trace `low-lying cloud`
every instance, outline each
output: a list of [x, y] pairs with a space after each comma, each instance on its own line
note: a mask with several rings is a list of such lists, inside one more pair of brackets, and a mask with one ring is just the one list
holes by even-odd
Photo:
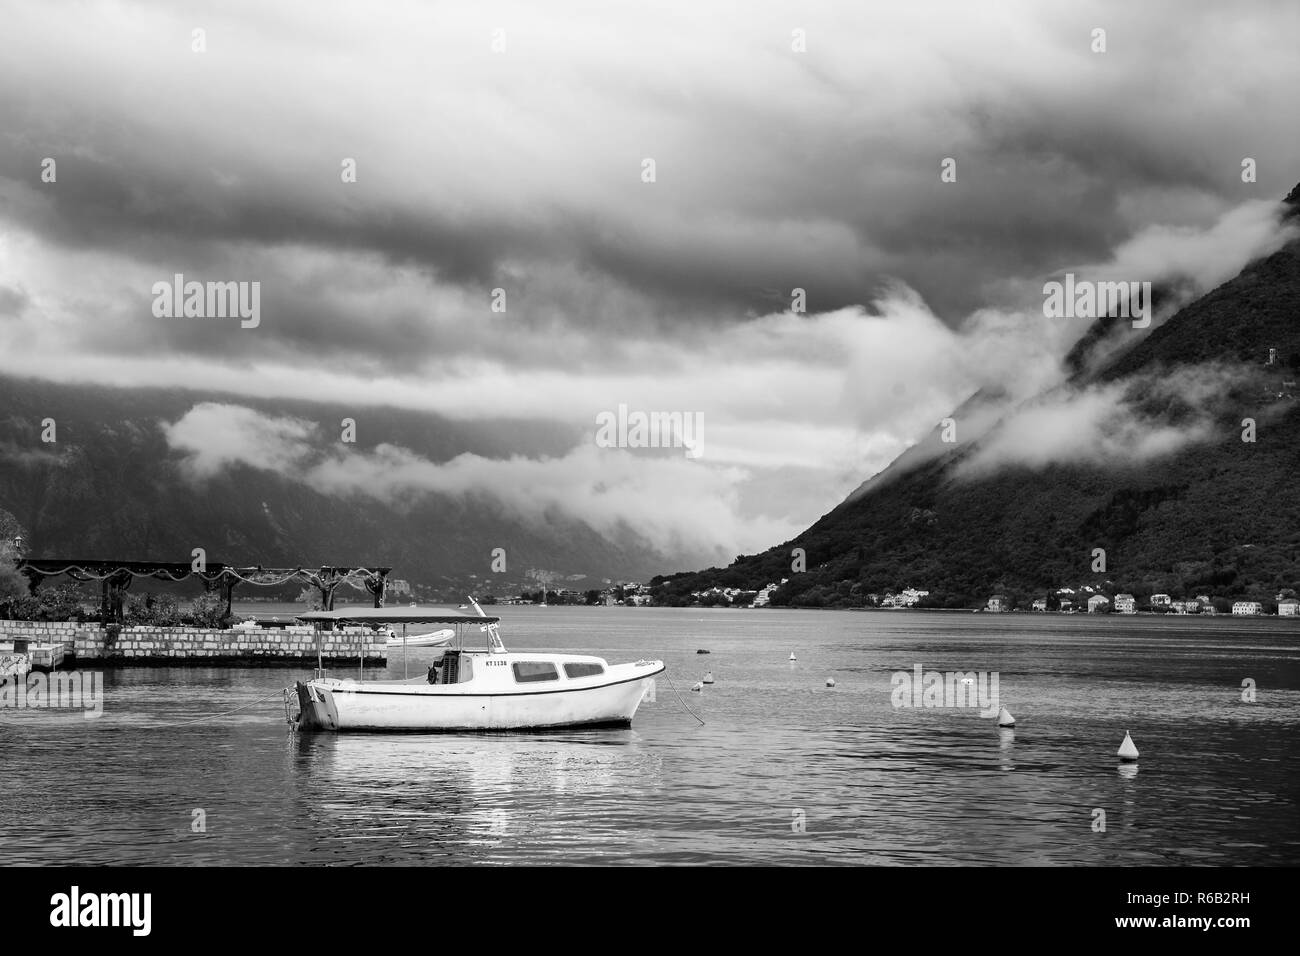
[[[71, 383], [183, 388], [214, 402], [167, 426], [197, 477], [244, 461], [342, 494], [489, 493], [525, 515], [553, 506], [613, 529], [618, 514], [659, 541], [688, 540], [729, 551], [765, 545], [814, 520], [980, 389], [987, 419], [1065, 381], [1063, 360], [1088, 323], [1042, 317], [1042, 282], [1067, 271], [1095, 280], [1149, 281], [1174, 294], [1154, 322], [1284, 241], [1273, 204], [1300, 176], [1300, 142], [1286, 122], [1300, 70], [1284, 4], [1199, 8], [1191, 17], [1176, 3], [1051, 5], [1019, 0], [993, 18], [963, 0], [920, 4], [710, 5], [674, 0], [648, 7], [508, 1], [440, 8], [394, 0], [383, 19], [346, 0], [324, 0], [308, 27], [271, 4], [234, 0], [207, 9], [201, 24], [178, 5], [80, 3], [75, 30], [56, 6], [26, 1], [6, 10], [0, 93], [0, 373]], [[489, 430], [548, 424], [577, 433], [617, 406], [701, 413], [708, 427], [707, 461], [682, 463], [577, 445], [565, 455], [431, 460], [416, 447], [321, 452], [332, 440], [298, 412], [309, 401], [422, 410]], [[262, 322], [254, 331], [232, 322], [159, 319], [150, 314], [151, 286], [179, 272], [199, 280], [260, 281]], [[1099, 392], [1069, 406], [1110, 444], [1155, 452], [1169, 438], [1102, 427], [1117, 397]], [[251, 399], [295, 401], [295, 416], [235, 410]], [[1141, 339], [1123, 325], [1093, 350], [1104, 357]], [[1242, 156], [1258, 159], [1259, 182], [1241, 182]], [[789, 312], [794, 288], [806, 290], [808, 314]], [[1098, 24], [1109, 31], [1109, 52], [1090, 49]], [[489, 310], [495, 288], [508, 295], [508, 312]], [[206, 29], [206, 52], [191, 50], [191, 30]], [[973, 439], [983, 420], [966, 417], [961, 440]], [[947, 157], [956, 160], [956, 182], [938, 178]], [[656, 181], [640, 180], [645, 158], [657, 161]], [[58, 160], [57, 181], [42, 179], [44, 159]], [[356, 160], [356, 182], [340, 178], [344, 160]], [[1188, 77], [1215, 77], [1213, 97]], [[506, 50], [493, 52], [494, 29], [505, 30]]]
[[[1090, 323], [1043, 317], [1040, 280], [1000, 289], [1006, 305], [979, 309], [956, 327], [942, 321], [921, 295], [901, 282], [887, 283], [867, 305], [809, 314], [780, 311], [719, 329], [697, 329], [604, 351], [600, 339], [562, 337], [571, 364], [517, 363], [508, 354], [416, 360], [414, 371], [352, 362], [331, 366], [283, 364], [272, 354], [227, 366], [180, 355], [84, 356], [57, 344], [64, 321], [34, 328], [32, 337], [59, 351], [63, 378], [195, 388], [233, 396], [229, 401], [202, 403], [168, 428], [174, 448], [190, 451], [189, 466], [197, 476], [240, 462], [294, 476], [334, 495], [378, 489], [394, 501], [409, 493], [488, 494], [526, 518], [543, 514], [547, 505], [581, 518], [612, 538], [623, 519], [675, 563], [674, 541], [726, 557], [781, 540], [807, 526], [980, 391], [984, 400], [961, 415], [959, 441], [973, 442], [1010, 409], [1035, 438], [1028, 448], [1004, 447], [1004, 437], [964, 466], [967, 473], [1074, 456], [1102, 462], [1155, 454], [1201, 436], [1187, 429], [1168, 434], [1115, 417], [1126, 393], [1113, 387], [1055, 392], [1068, 377], [1061, 358]], [[328, 398], [362, 413], [378, 404], [421, 410], [492, 429], [495, 422], [543, 418], [584, 433], [621, 404], [648, 412], [673, 410], [703, 415], [708, 435], [708, 455], [691, 470], [640, 453], [598, 455], [584, 446], [545, 459], [472, 456], [433, 463], [417, 449], [386, 448], [329, 457], [311, 450], [332, 443], [314, 423], [294, 416], [268, 416], [238, 404], [240, 393], [266, 400]], [[1250, 203], [1199, 229], [1150, 227], [1103, 262], [1072, 267], [1085, 279], [1123, 273], [1202, 292], [1241, 268], [1252, 254], [1272, 251], [1291, 234], [1278, 225], [1278, 203]], [[1150, 332], [1119, 323], [1100, 350], [1130, 348]], [[911, 465], [951, 449], [934, 441], [913, 450]], [[526, 326], [508, 337], [523, 349], [535, 336]], [[1074, 428], [1091, 439], [1083, 445], [1055, 437]], [[659, 493], [675, 484], [699, 490], [687, 497]], [[609, 478], [598, 492], [587, 480], [592, 474]], [[1040, 406], [1019, 406], [1039, 394], [1048, 396]]]
[[1062, 387], [1014, 409], [989, 430], [959, 462], [954, 473], [964, 479], [980, 478], [1007, 467], [1041, 469], [1050, 465], [1087, 465], [1106, 468], [1136, 465], [1173, 454], [1187, 447], [1222, 436], [1227, 393], [1252, 381], [1252, 371], [1238, 366], [1202, 365], [1155, 371], [1121, 381]]
[[206, 479], [236, 464], [271, 471], [332, 496], [365, 496], [400, 508], [427, 494], [487, 500], [520, 521], [544, 528], [554, 512], [585, 524], [613, 541], [639, 538], [661, 555], [718, 561], [790, 536], [801, 528], [781, 520], [741, 514], [738, 487], [746, 476], [744, 468], [711, 466], [673, 455], [598, 448], [593, 441], [578, 445], [564, 456], [535, 458], [520, 456], [496, 459], [466, 453], [438, 463], [405, 448], [387, 443], [364, 449], [327, 439], [324, 428], [302, 419], [270, 416], [236, 404], [202, 403], [162, 429], [170, 447], [184, 456], [184, 465], [196, 480]]

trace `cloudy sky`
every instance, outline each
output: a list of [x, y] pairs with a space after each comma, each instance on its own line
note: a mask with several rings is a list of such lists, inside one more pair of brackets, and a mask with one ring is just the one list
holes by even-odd
[[[0, 61], [0, 373], [70, 381], [193, 387], [196, 419], [172, 425], [180, 449], [194, 428], [282, 437], [291, 447], [266, 459], [293, 470], [298, 417], [251, 421], [240, 396], [355, 403], [360, 417], [388, 404], [466, 421], [537, 420], [566, 427], [573, 438], [542, 457], [424, 461], [416, 450], [386, 449], [318, 480], [345, 491], [349, 475], [395, 474], [409, 488], [545, 487], [548, 505], [644, 518], [660, 545], [727, 557], [783, 540], [829, 509], [978, 388], [991, 382], [1025, 395], [1059, 379], [1058, 360], [1085, 325], [1042, 317], [1042, 282], [1065, 271], [1211, 287], [1281, 242], [1276, 203], [1300, 178], [1294, 91], [1300, 87], [1300, 16], [1294, 3], [916, 3], [608, 2], [418, 3], [223, 3], [6, 3]], [[619, 407], [703, 415], [705, 452], [699, 461], [594, 445], [597, 416]], [[178, 272], [188, 279], [261, 282], [261, 323], [155, 317], [152, 286]], [[1255, 160], [1257, 182], [1242, 182], [1242, 159]], [[806, 290], [806, 312], [791, 311], [793, 289]], [[505, 312], [492, 311], [493, 289], [505, 290]], [[947, 158], [955, 160], [956, 182], [940, 179]]]

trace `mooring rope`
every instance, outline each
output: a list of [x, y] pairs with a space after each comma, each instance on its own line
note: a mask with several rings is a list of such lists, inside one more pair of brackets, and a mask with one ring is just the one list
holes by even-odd
[[276, 697], [283, 697], [284, 689], [282, 688], [274, 693], [257, 699], [233, 710], [184, 721], [177, 722], [170, 724], [173, 726], [180, 726], [214, 719], [238, 713], [248, 708]]
[[678, 700], [686, 711], [699, 722], [701, 726], [705, 725], [705, 721], [692, 711], [681, 697], [672, 681], [666, 667], [663, 672], [664, 676], [668, 679], [670, 686]]
[[[167, 722], [167, 726], [182, 726], [226, 716], [238, 713], [255, 705], [283, 695], [283, 689], [272, 694], [259, 698], [233, 710], [201, 717], [189, 720], [174, 722]], [[0, 715], [4, 714], [4, 710], [0, 710]]]

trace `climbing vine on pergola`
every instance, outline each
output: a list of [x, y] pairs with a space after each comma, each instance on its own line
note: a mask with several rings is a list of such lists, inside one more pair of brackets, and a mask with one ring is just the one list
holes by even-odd
[[45, 579], [63, 575], [80, 582], [98, 581], [101, 587], [101, 621], [121, 623], [124, 596], [136, 579], [141, 578], [175, 582], [198, 577], [206, 591], [220, 590], [225, 600], [227, 617], [231, 612], [234, 588], [241, 583], [259, 587], [278, 586], [290, 582], [299, 582], [314, 587], [320, 592], [322, 609], [333, 610], [336, 589], [344, 585], [369, 592], [373, 597], [375, 607], [382, 607], [390, 567], [367, 567], [333, 566], [284, 568], [246, 567], [207, 563], [197, 570], [192, 563], [137, 562], [121, 561], [49, 559], [19, 559], [17, 569], [27, 577], [30, 591], [34, 594]]

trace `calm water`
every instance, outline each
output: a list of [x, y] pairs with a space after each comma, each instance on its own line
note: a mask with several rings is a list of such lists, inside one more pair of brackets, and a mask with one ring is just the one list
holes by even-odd
[[[1300, 864], [1298, 729], [1300, 722], [1300, 625], [1282, 621], [1002, 616], [966, 614], [562, 608], [501, 608], [506, 646], [596, 653], [613, 661], [663, 657], [681, 697], [706, 723], [691, 718], [663, 678], [629, 730], [497, 736], [294, 736], [288, 731], [278, 698], [209, 722], [180, 723], [249, 703], [303, 675], [295, 669], [121, 669], [106, 673], [106, 714], [97, 721], [58, 711], [0, 712], [0, 864], [89, 863], [383, 864], [460, 863], [1191, 864]], [[1002, 699], [1018, 720], [1014, 732], [1000, 731], [974, 709], [894, 709], [890, 675], [919, 663], [928, 669], [998, 671]], [[1137, 767], [1120, 767], [1114, 754], [1127, 728], [1143, 754]], [[699, 694], [688, 689], [708, 669], [718, 682]], [[1257, 702], [1241, 702], [1244, 678], [1257, 682]], [[194, 809], [205, 810], [207, 833], [191, 833]], [[431, 651], [411, 651], [411, 673], [419, 673]], [[1094, 832], [1094, 808], [1105, 810], [1105, 832]], [[400, 655], [387, 674], [402, 677]]]

